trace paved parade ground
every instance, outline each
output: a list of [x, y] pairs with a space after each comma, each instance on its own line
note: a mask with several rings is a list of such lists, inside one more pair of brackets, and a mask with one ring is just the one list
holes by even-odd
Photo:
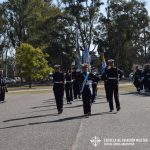
[[64, 99], [64, 113], [58, 116], [53, 95], [51, 89], [49, 92], [41, 93], [43, 92], [29, 93], [12, 93], [7, 94], [6, 99], [7, 102], [0, 104], [0, 150], [150, 150], [150, 96], [146, 95], [139, 95], [135, 93], [122, 92], [120, 96], [120, 100], [122, 109], [118, 113], [115, 111], [112, 113], [109, 112], [108, 102], [107, 104], [104, 93], [99, 91], [96, 103], [92, 105], [92, 115], [88, 119], [83, 116], [82, 100], [77, 100], [71, 105], [66, 103]]

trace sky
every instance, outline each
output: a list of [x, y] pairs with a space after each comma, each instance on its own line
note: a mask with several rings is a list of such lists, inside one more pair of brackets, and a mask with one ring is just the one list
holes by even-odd
[[[150, 16], [150, 0], [138, 0], [141, 1], [145, 1], [146, 3], [146, 7], [149, 13]], [[0, 0], [0, 4], [1, 3], [5, 1], [8, 1], [6, 0]], [[102, 0], [106, 5], [106, 1], [108, 0]], [[104, 7], [103, 10], [104, 11], [105, 11]]]
[[[150, 0], [138, 0], [141, 1], [145, 1], [146, 3], [146, 7], [149, 13], [150, 16]], [[0, 4], [1, 3], [5, 1], [8, 1], [6, 0], [0, 0]], [[102, 0], [106, 5], [106, 1], [108, 0]], [[103, 7], [103, 12], [105, 10]]]

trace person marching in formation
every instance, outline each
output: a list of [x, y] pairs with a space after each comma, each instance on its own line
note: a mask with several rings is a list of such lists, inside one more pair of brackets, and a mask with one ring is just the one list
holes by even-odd
[[78, 98], [80, 98], [80, 80], [79, 80], [81, 72], [75, 67], [73, 67], [72, 75], [73, 85], [73, 90], [74, 100]]
[[63, 103], [64, 89], [64, 75], [60, 70], [60, 65], [55, 65], [54, 68], [55, 68], [55, 72], [53, 74], [53, 84], [54, 82], [53, 89], [55, 98], [58, 112], [58, 114], [61, 114], [63, 111]]
[[4, 102], [5, 100], [5, 92], [8, 92], [6, 85], [5, 80], [3, 76], [3, 70], [0, 70], [0, 102]]
[[106, 71], [108, 66], [107, 65], [105, 60], [104, 53], [101, 53], [101, 57], [102, 61], [101, 59], [102, 63], [102, 67], [101, 70], [102, 74], [101, 78], [104, 82], [105, 93], [106, 95], [107, 102], [109, 102], [109, 99], [108, 94], [109, 90], [107, 84], [107, 80], [105, 74]]
[[136, 70], [133, 76], [134, 82], [133, 83], [135, 86], [137, 90], [137, 92], [141, 92], [139, 91], [143, 89], [142, 78], [142, 70], [140, 70], [138, 66], [136, 66]]
[[73, 99], [72, 92], [72, 77], [71, 72], [69, 69], [65, 76], [65, 82], [66, 80], [65, 88], [66, 94], [67, 104], [72, 104]]
[[97, 72], [95, 67], [92, 68], [93, 80], [92, 86], [93, 90], [92, 98], [92, 102], [93, 104], [96, 100], [97, 92], [97, 88], [98, 82], [100, 79], [98, 76]]
[[83, 64], [82, 68], [83, 70], [82, 74], [81, 75], [81, 80], [82, 86], [81, 91], [83, 103], [83, 108], [84, 114], [85, 116], [89, 116], [91, 115], [91, 111], [92, 95], [92, 91], [93, 93], [92, 89], [93, 75], [93, 74], [89, 72], [88, 71], [88, 66], [89, 68], [88, 64]]
[[142, 74], [142, 77], [145, 91], [148, 92], [150, 92], [150, 64], [145, 64]]
[[121, 70], [114, 66], [114, 61], [115, 60], [111, 59], [109, 60], [108, 61], [108, 66], [105, 71], [105, 80], [107, 80], [107, 90], [108, 98], [107, 96], [109, 103], [110, 111], [111, 113], [114, 109], [113, 102], [113, 95], [114, 95], [116, 106], [117, 111], [119, 111], [121, 109], [119, 100], [118, 85], [118, 81], [122, 78], [123, 74]]

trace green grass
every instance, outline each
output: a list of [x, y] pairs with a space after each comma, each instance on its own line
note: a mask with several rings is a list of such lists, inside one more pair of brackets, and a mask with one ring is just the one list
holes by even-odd
[[[53, 93], [52, 86], [34, 86], [34, 87], [30, 89], [28, 87], [24, 87], [18, 88], [20, 87], [14, 88], [9, 88], [8, 90], [9, 92], [8, 91], [9, 96], [10, 94], [14, 95], [23, 94], [36, 94], [49, 93]], [[123, 87], [122, 85], [119, 89], [119, 92], [122, 93], [136, 92], [135, 91], [135, 87], [132, 85], [125, 85]], [[105, 93], [104, 88], [105, 87], [100, 86], [102, 87], [98, 87], [98, 93]]]

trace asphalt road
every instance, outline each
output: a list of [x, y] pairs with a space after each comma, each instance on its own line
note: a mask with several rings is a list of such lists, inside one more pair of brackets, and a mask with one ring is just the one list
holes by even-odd
[[99, 92], [96, 103], [92, 105], [92, 114], [89, 118], [85, 118], [83, 115], [82, 101], [80, 100], [75, 101], [72, 105], [67, 105], [65, 100], [64, 103], [64, 113], [58, 116], [57, 112], [54, 99], [52, 93], [20, 94], [11, 94], [6, 96], [7, 103], [0, 104], [0, 150], [150, 150], [150, 96], [133, 94], [128, 93], [120, 95], [120, 99], [122, 110], [118, 112], [109, 113], [108, 104], [106, 101], [105, 96]]

